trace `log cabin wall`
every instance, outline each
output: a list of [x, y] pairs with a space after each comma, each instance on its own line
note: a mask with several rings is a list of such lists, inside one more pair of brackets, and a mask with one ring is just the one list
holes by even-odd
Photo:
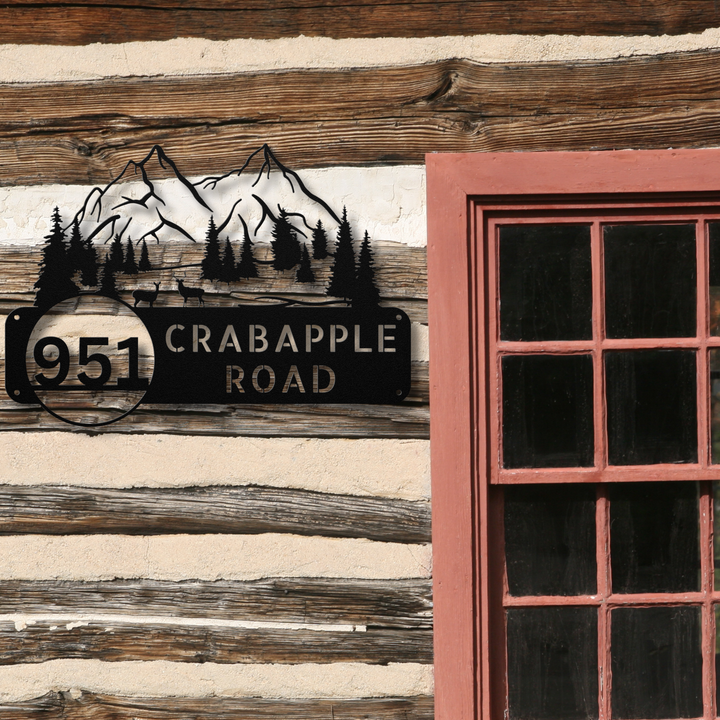
[[136, 2], [53, 4], [24, 0], [0, 7], [0, 299], [3, 313], [32, 301], [31, 277], [54, 204], [71, 214], [92, 185], [104, 185], [157, 142], [189, 177], [225, 172], [264, 143], [336, 206], [353, 207], [356, 238], [367, 226], [377, 243], [381, 294], [413, 320], [413, 391], [401, 406], [143, 407], [121, 423], [84, 433], [0, 396], [0, 717], [11, 719], [330, 718], [424, 719], [433, 717], [427, 349], [423, 162], [426, 152], [691, 147], [718, 144], [720, 12], [712, 3], [563, 0], [545, 8], [523, 2], [309, 2]]

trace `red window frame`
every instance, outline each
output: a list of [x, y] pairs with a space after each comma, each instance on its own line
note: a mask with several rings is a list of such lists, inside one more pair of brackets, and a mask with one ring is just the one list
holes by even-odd
[[[720, 150], [685, 150], [576, 153], [508, 153], [427, 156], [428, 186], [428, 250], [435, 625], [435, 693], [437, 719], [501, 718], [505, 705], [503, 605], [529, 604], [507, 596], [503, 586], [502, 529], [502, 496], [496, 485], [517, 482], [599, 482], [597, 511], [598, 549], [607, 537], [607, 505], [602, 483], [609, 481], [676, 479], [706, 481], [720, 477], [720, 467], [709, 467], [709, 380], [706, 363], [698, 362], [698, 416], [699, 456], [697, 464], [614, 468], [606, 466], [602, 422], [595, 423], [596, 451], [595, 468], [550, 470], [501, 470], [498, 432], [500, 426], [498, 358], [504, 352], [529, 352], [528, 344], [498, 342], [493, 304], [495, 225], [510, 217], [519, 222], [540, 218], [584, 218], [593, 220], [593, 276], [599, 277], [599, 217], [656, 220], [666, 215], [720, 218]], [[682, 601], [705, 606], [705, 619], [710, 617], [715, 594], [712, 588], [711, 503], [708, 483], [703, 483], [701, 498], [701, 591]], [[600, 332], [601, 283], [593, 282], [594, 340], [580, 345], [596, 356], [608, 347], [679, 347], [678, 342], [607, 341]], [[714, 698], [709, 696], [715, 669], [710, 623], [703, 631], [705, 716], [715, 718]], [[706, 353], [708, 346], [720, 345], [720, 338], [707, 338], [707, 295], [698, 295], [698, 336], [679, 343]], [[599, 562], [598, 595], [586, 601], [608, 608], [613, 602]], [[594, 373], [595, 413], [602, 407], [602, 373]], [[705, 250], [699, 256], [699, 287], [708, 287]], [[561, 342], [556, 350], [567, 352], [570, 344]], [[704, 236], [698, 239], [699, 247], [706, 248]], [[608, 718], [606, 706], [599, 717]]]

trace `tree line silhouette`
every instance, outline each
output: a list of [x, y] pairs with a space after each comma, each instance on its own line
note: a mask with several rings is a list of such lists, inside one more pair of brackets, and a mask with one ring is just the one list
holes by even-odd
[[[312, 260], [322, 260], [333, 256], [329, 282], [325, 292], [327, 296], [342, 298], [356, 306], [373, 306], [378, 304], [380, 297], [375, 281], [374, 257], [369, 236], [366, 230], [356, 262], [351, 228], [345, 207], [337, 233], [333, 254], [328, 251], [328, 237], [320, 219], [312, 232]], [[201, 265], [203, 279], [232, 283], [242, 279], [258, 277], [257, 265], [263, 262], [254, 259], [253, 246], [246, 223], [242, 219], [244, 231], [240, 252], [240, 260], [236, 263], [233, 247], [228, 236], [222, 243], [213, 218], [211, 216], [206, 235], [204, 256]], [[290, 222], [288, 212], [282, 208], [274, 222], [270, 242], [272, 258], [268, 263], [278, 272], [295, 270], [295, 281], [301, 283], [314, 283], [316, 279], [307, 245], [299, 240], [297, 231]]]
[[[299, 283], [313, 283], [317, 280], [311, 261], [333, 257], [329, 281], [325, 291], [326, 296], [341, 298], [355, 306], [371, 307], [378, 304], [380, 297], [375, 281], [374, 257], [369, 236], [366, 230], [356, 259], [352, 232], [345, 207], [338, 229], [333, 252], [329, 252], [327, 235], [320, 219], [312, 231], [312, 260], [306, 244], [300, 241], [286, 211], [282, 208], [273, 222], [270, 244], [272, 259], [268, 261], [256, 261], [247, 225], [241, 216], [244, 231], [238, 261], [229, 236], [222, 242], [214, 218], [210, 218], [205, 240], [204, 256], [201, 262], [201, 278], [229, 284], [259, 277], [258, 264], [270, 264], [276, 272], [295, 271], [295, 281]], [[52, 215], [50, 232], [45, 238], [37, 281], [34, 286], [36, 291], [35, 306], [49, 307], [80, 292], [76, 279], [85, 287], [99, 287], [100, 294], [119, 299], [115, 278], [117, 274], [136, 275], [153, 269], [145, 239], [141, 240], [140, 257], [137, 261], [135, 246], [129, 237], [124, 244], [119, 234], [115, 235], [101, 264], [95, 247], [91, 240], [82, 238], [77, 218], [72, 224], [68, 241], [57, 206]]]
[[142, 241], [140, 260], [136, 263], [133, 242], [129, 237], [124, 248], [120, 236], [116, 235], [101, 265], [93, 241], [82, 237], [77, 218], [73, 221], [70, 231], [70, 238], [66, 241], [66, 232], [63, 228], [61, 214], [56, 206], [51, 217], [51, 231], [45, 238], [37, 281], [33, 287], [36, 291], [35, 306], [49, 307], [65, 299], [76, 296], [81, 292], [76, 280], [84, 287], [99, 287], [98, 293], [119, 299], [114, 277], [118, 273], [133, 275], [153, 269], [145, 240]]

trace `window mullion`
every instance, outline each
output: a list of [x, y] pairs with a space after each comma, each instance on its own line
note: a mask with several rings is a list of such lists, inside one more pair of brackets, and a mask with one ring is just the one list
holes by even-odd
[[[594, 373], [593, 384], [595, 467], [603, 470], [607, 465], [604, 386], [604, 379], [602, 349], [602, 344], [604, 337], [604, 320], [603, 316], [604, 300], [604, 284], [602, 268], [602, 246], [601, 229], [599, 221], [593, 221], [591, 228], [591, 261], [593, 282], [592, 283], [592, 312]], [[601, 567], [598, 562], [598, 572]]]
[[709, 305], [708, 238], [707, 223], [704, 218], [700, 218], [696, 224], [697, 258], [697, 331], [699, 342], [697, 361], [697, 406], [698, 440], [699, 445], [698, 460], [702, 467], [707, 467], [712, 460], [711, 455], [709, 405], [710, 407], [710, 391], [709, 358], [707, 342], [709, 327], [708, 313]]
[[[705, 720], [716, 718], [715, 663], [715, 618], [712, 597], [714, 589], [713, 516], [713, 503], [712, 482], [700, 483], [700, 531], [701, 589], [704, 595], [702, 614], [703, 694], [703, 708]], [[709, 354], [707, 341], [709, 330], [709, 247], [707, 218], [699, 217], [696, 226], [697, 254], [697, 334], [700, 341], [697, 360], [698, 385], [697, 390], [699, 461], [706, 468], [712, 461], [710, 414], [710, 393]]]
[[611, 593], [610, 560], [608, 487], [598, 483], [597, 488], [596, 519], [596, 551], [597, 573], [597, 590], [600, 603], [598, 609], [598, 658], [599, 720], [610, 720], [610, 684], [611, 680], [610, 665], [610, 620], [607, 599]]
[[716, 717], [715, 697], [715, 624], [714, 609], [712, 601], [714, 579], [713, 574], [713, 505], [712, 486], [711, 482], [700, 483], [701, 492], [700, 497], [701, 589], [704, 595], [702, 626], [703, 682], [703, 704], [705, 720], [710, 720]]

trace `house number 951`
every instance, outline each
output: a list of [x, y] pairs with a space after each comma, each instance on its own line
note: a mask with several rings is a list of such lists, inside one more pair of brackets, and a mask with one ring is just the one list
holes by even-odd
[[[57, 389], [67, 378], [70, 368], [70, 352], [66, 341], [54, 336], [45, 336], [37, 341], [33, 350], [34, 362], [41, 368], [48, 370], [57, 368], [55, 375], [47, 375], [42, 372], [35, 374], [34, 378], [43, 389]], [[106, 385], [112, 374], [112, 362], [109, 356], [101, 352], [90, 352], [90, 348], [100, 348], [109, 346], [108, 337], [79, 337], [78, 364], [91, 370], [92, 374], [83, 371], [77, 374], [77, 378], [89, 390], [100, 390]], [[128, 350], [127, 361], [122, 363], [125, 374], [117, 377], [117, 389], [132, 390], [148, 387], [148, 379], [139, 377], [139, 354], [137, 337], [130, 337], [117, 342], [118, 352]]]

